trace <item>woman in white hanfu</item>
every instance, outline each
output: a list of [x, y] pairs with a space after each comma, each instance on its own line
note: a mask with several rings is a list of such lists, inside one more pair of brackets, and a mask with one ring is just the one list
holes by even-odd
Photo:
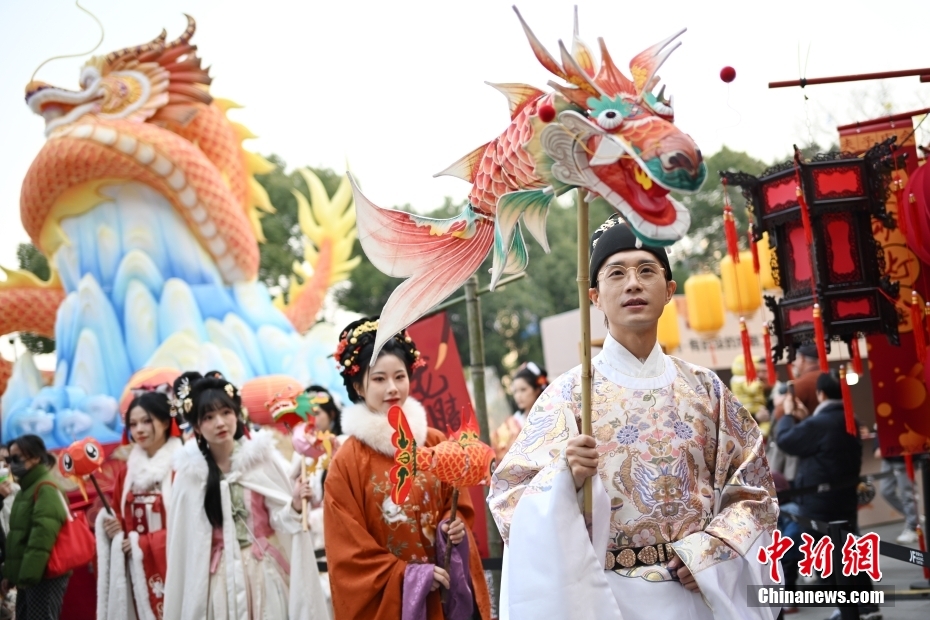
[[196, 434], [174, 457], [175, 478], [169, 513], [165, 617], [174, 620], [322, 620], [328, 617], [316, 565], [310, 532], [302, 532], [300, 512], [303, 498], [311, 498], [310, 485], [291, 482], [275, 448], [272, 434], [261, 430], [246, 438], [238, 390], [224, 378], [202, 378], [196, 373], [185, 373], [175, 384], [176, 399]]

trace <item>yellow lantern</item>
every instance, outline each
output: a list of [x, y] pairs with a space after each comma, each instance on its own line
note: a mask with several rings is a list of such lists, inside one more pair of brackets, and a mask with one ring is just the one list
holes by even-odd
[[666, 305], [658, 322], [658, 328], [657, 338], [665, 353], [671, 353], [679, 347], [680, 343], [680, 334], [678, 320], [677, 306], [675, 297]]
[[762, 289], [768, 291], [778, 289], [773, 273], [772, 266], [772, 260], [775, 259], [775, 253], [769, 244], [769, 238], [766, 231], [757, 244], [757, 252], [759, 257], [760, 267], [760, 275]]
[[705, 338], [713, 338], [724, 325], [725, 313], [721, 280], [713, 274], [701, 274], [689, 277], [684, 283], [688, 322], [691, 328], [701, 336]]
[[723, 290], [726, 309], [741, 317], [749, 317], [762, 305], [762, 294], [759, 277], [754, 271], [751, 251], [740, 252], [740, 262], [735, 264], [729, 254], [721, 260], [720, 266]]

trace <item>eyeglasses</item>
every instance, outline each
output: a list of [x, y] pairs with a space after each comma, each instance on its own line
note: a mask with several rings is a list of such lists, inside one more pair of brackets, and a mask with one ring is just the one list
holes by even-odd
[[644, 286], [648, 286], [657, 282], [664, 277], [665, 269], [656, 263], [647, 262], [634, 267], [629, 268], [618, 265], [612, 265], [598, 273], [598, 280], [606, 283], [612, 286], [618, 286], [624, 284], [631, 273], [635, 273], [638, 282]]

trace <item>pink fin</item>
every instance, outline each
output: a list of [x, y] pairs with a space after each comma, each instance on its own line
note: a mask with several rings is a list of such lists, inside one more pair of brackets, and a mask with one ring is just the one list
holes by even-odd
[[464, 180], [470, 183], [474, 183], [477, 170], [477, 164], [490, 143], [485, 143], [459, 159], [445, 169], [433, 175], [434, 177], [443, 176], [453, 176]]
[[634, 80], [635, 87], [639, 93], [645, 91], [647, 86], [651, 85], [652, 80], [661, 66], [675, 49], [680, 46], [682, 42], [677, 42], [674, 46], [668, 47], [673, 41], [687, 30], [683, 29], [678, 32], [635, 56], [630, 63], [630, 67]]
[[553, 74], [567, 81], [568, 79], [564, 71], [560, 65], [544, 47], [523, 19], [518, 9], [514, 6], [513, 8], [522, 26], [533, 51], [536, 57], [543, 66], [545, 68]]
[[511, 120], [515, 119], [518, 114], [529, 104], [545, 94], [545, 92], [530, 85], [519, 83], [501, 83], [501, 84], [486, 82], [489, 86], [491, 86], [507, 97], [510, 109]]
[[396, 333], [413, 323], [460, 287], [480, 266], [491, 247], [494, 231], [492, 220], [477, 213], [469, 206], [458, 216], [444, 220], [425, 218], [399, 211], [380, 208], [369, 201], [358, 188], [353, 177], [349, 175], [354, 193], [357, 215], [358, 237], [367, 257], [380, 270], [389, 276], [408, 278], [395, 289], [381, 313], [373, 357], [377, 356], [383, 344]]

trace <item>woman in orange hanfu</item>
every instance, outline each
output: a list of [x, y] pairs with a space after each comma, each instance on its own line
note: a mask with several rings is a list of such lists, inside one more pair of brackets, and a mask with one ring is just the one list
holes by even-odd
[[[445, 439], [442, 433], [427, 426], [427, 415], [421, 404], [408, 397], [411, 371], [424, 364], [412, 340], [404, 331], [387, 341], [376, 360], [370, 361], [377, 333], [377, 319], [363, 319], [352, 323], [342, 332], [336, 355], [352, 405], [342, 411], [342, 431], [348, 436], [333, 459], [325, 484], [324, 507], [326, 554], [329, 571], [335, 620], [469, 620], [474, 617], [490, 619], [489, 597], [476, 544], [470, 531], [474, 510], [467, 492], [459, 494], [457, 519], [449, 523], [453, 487], [441, 482], [432, 472], [418, 471], [406, 501], [401, 506], [392, 502], [389, 472], [394, 463], [393, 431], [387, 419], [387, 410], [396, 405], [401, 407], [419, 446], [433, 446]], [[442, 567], [442, 553], [448, 542], [454, 546], [449, 572]], [[441, 602], [441, 589], [449, 589], [445, 602]]]

